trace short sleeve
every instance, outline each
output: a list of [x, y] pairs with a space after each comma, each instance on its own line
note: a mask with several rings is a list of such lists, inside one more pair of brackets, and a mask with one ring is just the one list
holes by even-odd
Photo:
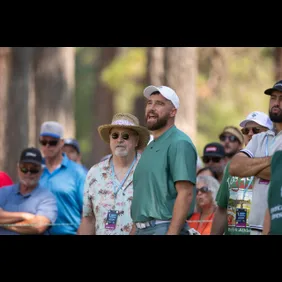
[[255, 155], [256, 151], [258, 147], [258, 141], [257, 137], [259, 137], [255, 135], [254, 134], [252, 138], [244, 149], [240, 150], [240, 152], [242, 152], [246, 154], [251, 158], [253, 158]]
[[188, 181], [192, 183], [192, 184], [196, 184], [196, 171], [197, 157], [197, 153], [194, 147], [190, 142], [185, 140], [181, 140], [173, 143], [171, 145], [168, 152], [169, 164], [169, 169], [174, 183], [178, 181]]
[[50, 220], [53, 225], [57, 219], [58, 211], [56, 199], [51, 193], [46, 194], [48, 195], [44, 195], [44, 198], [40, 203], [37, 208], [36, 215], [44, 216]]
[[[94, 215], [94, 214], [92, 202], [92, 198], [90, 195], [90, 182], [95, 182], [91, 179], [93, 179], [92, 175], [92, 171], [90, 170], [87, 175], [84, 186], [83, 201], [83, 217], [95, 216]], [[94, 185], [94, 183], [91, 184]]]

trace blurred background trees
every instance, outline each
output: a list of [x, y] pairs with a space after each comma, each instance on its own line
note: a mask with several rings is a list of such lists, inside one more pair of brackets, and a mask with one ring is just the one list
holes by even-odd
[[250, 111], [259, 110], [268, 113], [268, 97], [263, 94], [264, 89], [273, 85], [275, 81], [282, 79], [282, 47], [265, 47], [261, 48], [247, 47], [208, 47], [204, 48], [176, 47], [109, 47], [105, 48], [89, 47], [0, 47], [0, 113], [2, 124], [0, 128], [0, 161], [1, 169], [7, 171], [15, 180], [16, 176], [16, 166], [21, 150], [28, 145], [38, 146], [38, 138], [41, 123], [46, 120], [57, 120], [65, 126], [65, 137], [75, 137], [79, 140], [83, 155], [83, 161], [86, 166], [90, 167], [108, 153], [109, 149], [98, 137], [97, 127], [102, 124], [111, 122], [112, 115], [117, 112], [131, 112], [140, 119], [140, 123], [144, 125], [144, 107], [143, 88], [151, 84], [158, 85], [167, 85], [175, 89], [181, 100], [180, 107], [176, 121], [178, 127], [190, 135], [196, 146], [200, 157], [204, 146], [207, 142], [218, 141], [218, 134], [225, 125], [237, 125]]

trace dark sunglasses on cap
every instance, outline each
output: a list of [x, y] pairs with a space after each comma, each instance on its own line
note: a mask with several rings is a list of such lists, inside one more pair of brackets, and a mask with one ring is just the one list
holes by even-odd
[[224, 142], [224, 141], [228, 140], [233, 143], [234, 142], [238, 141], [239, 142], [238, 138], [233, 135], [221, 135], [220, 137], [220, 141]]
[[198, 192], [205, 193], [206, 193], [210, 191], [208, 187], [207, 186], [203, 186], [203, 187], [196, 189], [196, 194], [200, 193]]
[[20, 167], [20, 171], [25, 174], [27, 174], [29, 171], [31, 174], [35, 174], [39, 173], [40, 170], [35, 168], [29, 169], [25, 167]]
[[130, 136], [129, 135], [128, 133], [120, 133], [122, 134], [116, 133], [112, 133], [111, 135], [112, 139], [118, 139], [121, 134], [121, 138], [125, 140], [128, 140]]
[[46, 146], [48, 144], [50, 146], [56, 146], [58, 144], [59, 140], [48, 140], [50, 141], [46, 140], [39, 140], [39, 142], [42, 146]]
[[203, 156], [203, 158], [202, 158], [204, 163], [206, 164], [210, 162], [211, 161], [215, 163], [216, 163], [220, 162], [221, 158], [222, 157], [215, 157], [207, 156]]
[[257, 127], [251, 127], [249, 128], [242, 128], [241, 130], [242, 134], [246, 135], [249, 134], [250, 130], [252, 130], [253, 134], [257, 134], [261, 132], [261, 129]]

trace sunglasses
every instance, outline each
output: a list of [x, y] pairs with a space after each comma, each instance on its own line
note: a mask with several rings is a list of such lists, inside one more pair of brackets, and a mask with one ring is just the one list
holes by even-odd
[[39, 143], [44, 146], [46, 146], [48, 144], [50, 146], [56, 146], [58, 144], [59, 140], [49, 140], [51, 141], [45, 140], [39, 140]]
[[125, 140], [128, 140], [130, 136], [129, 135], [128, 133], [121, 133], [123, 134], [116, 133], [112, 133], [111, 135], [112, 139], [118, 139], [121, 134], [121, 138]]
[[202, 158], [204, 163], [206, 164], [210, 162], [211, 161], [215, 163], [219, 163], [221, 159], [221, 157], [213, 157], [205, 156]]
[[35, 174], [39, 173], [40, 170], [35, 168], [31, 169], [25, 168], [26, 167], [21, 167], [20, 170], [22, 173], [27, 174], [29, 171], [31, 174]]
[[209, 192], [209, 188], [206, 186], [204, 186], [198, 189], [196, 189], [196, 194], [200, 193], [198, 192], [205, 193]]
[[220, 141], [225, 142], [227, 140], [228, 140], [233, 143], [234, 142], [238, 141], [239, 142], [238, 138], [233, 135], [227, 135], [229, 136], [225, 135], [221, 135], [220, 137]]
[[261, 129], [257, 127], [252, 127], [250, 128], [242, 128], [241, 130], [242, 134], [246, 135], [249, 134], [250, 130], [252, 130], [253, 134], [257, 134], [261, 132]]

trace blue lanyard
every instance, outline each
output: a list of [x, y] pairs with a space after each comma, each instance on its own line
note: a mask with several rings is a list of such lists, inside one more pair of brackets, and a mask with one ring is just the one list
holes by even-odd
[[268, 154], [268, 134], [266, 137], [266, 142], [265, 155], [267, 158]]
[[254, 177], [253, 175], [249, 181], [248, 186], [244, 189], [243, 196], [243, 200], [244, 202], [245, 195], [253, 181]]
[[113, 183], [114, 196], [116, 200], [116, 198], [118, 193], [123, 186], [131, 171], [137, 159], [137, 157], [136, 155], [128, 171], [127, 172], [126, 176], [125, 176], [119, 186], [118, 187], [115, 183], [115, 177], [114, 173], [113, 160], [111, 162], [111, 172]]

